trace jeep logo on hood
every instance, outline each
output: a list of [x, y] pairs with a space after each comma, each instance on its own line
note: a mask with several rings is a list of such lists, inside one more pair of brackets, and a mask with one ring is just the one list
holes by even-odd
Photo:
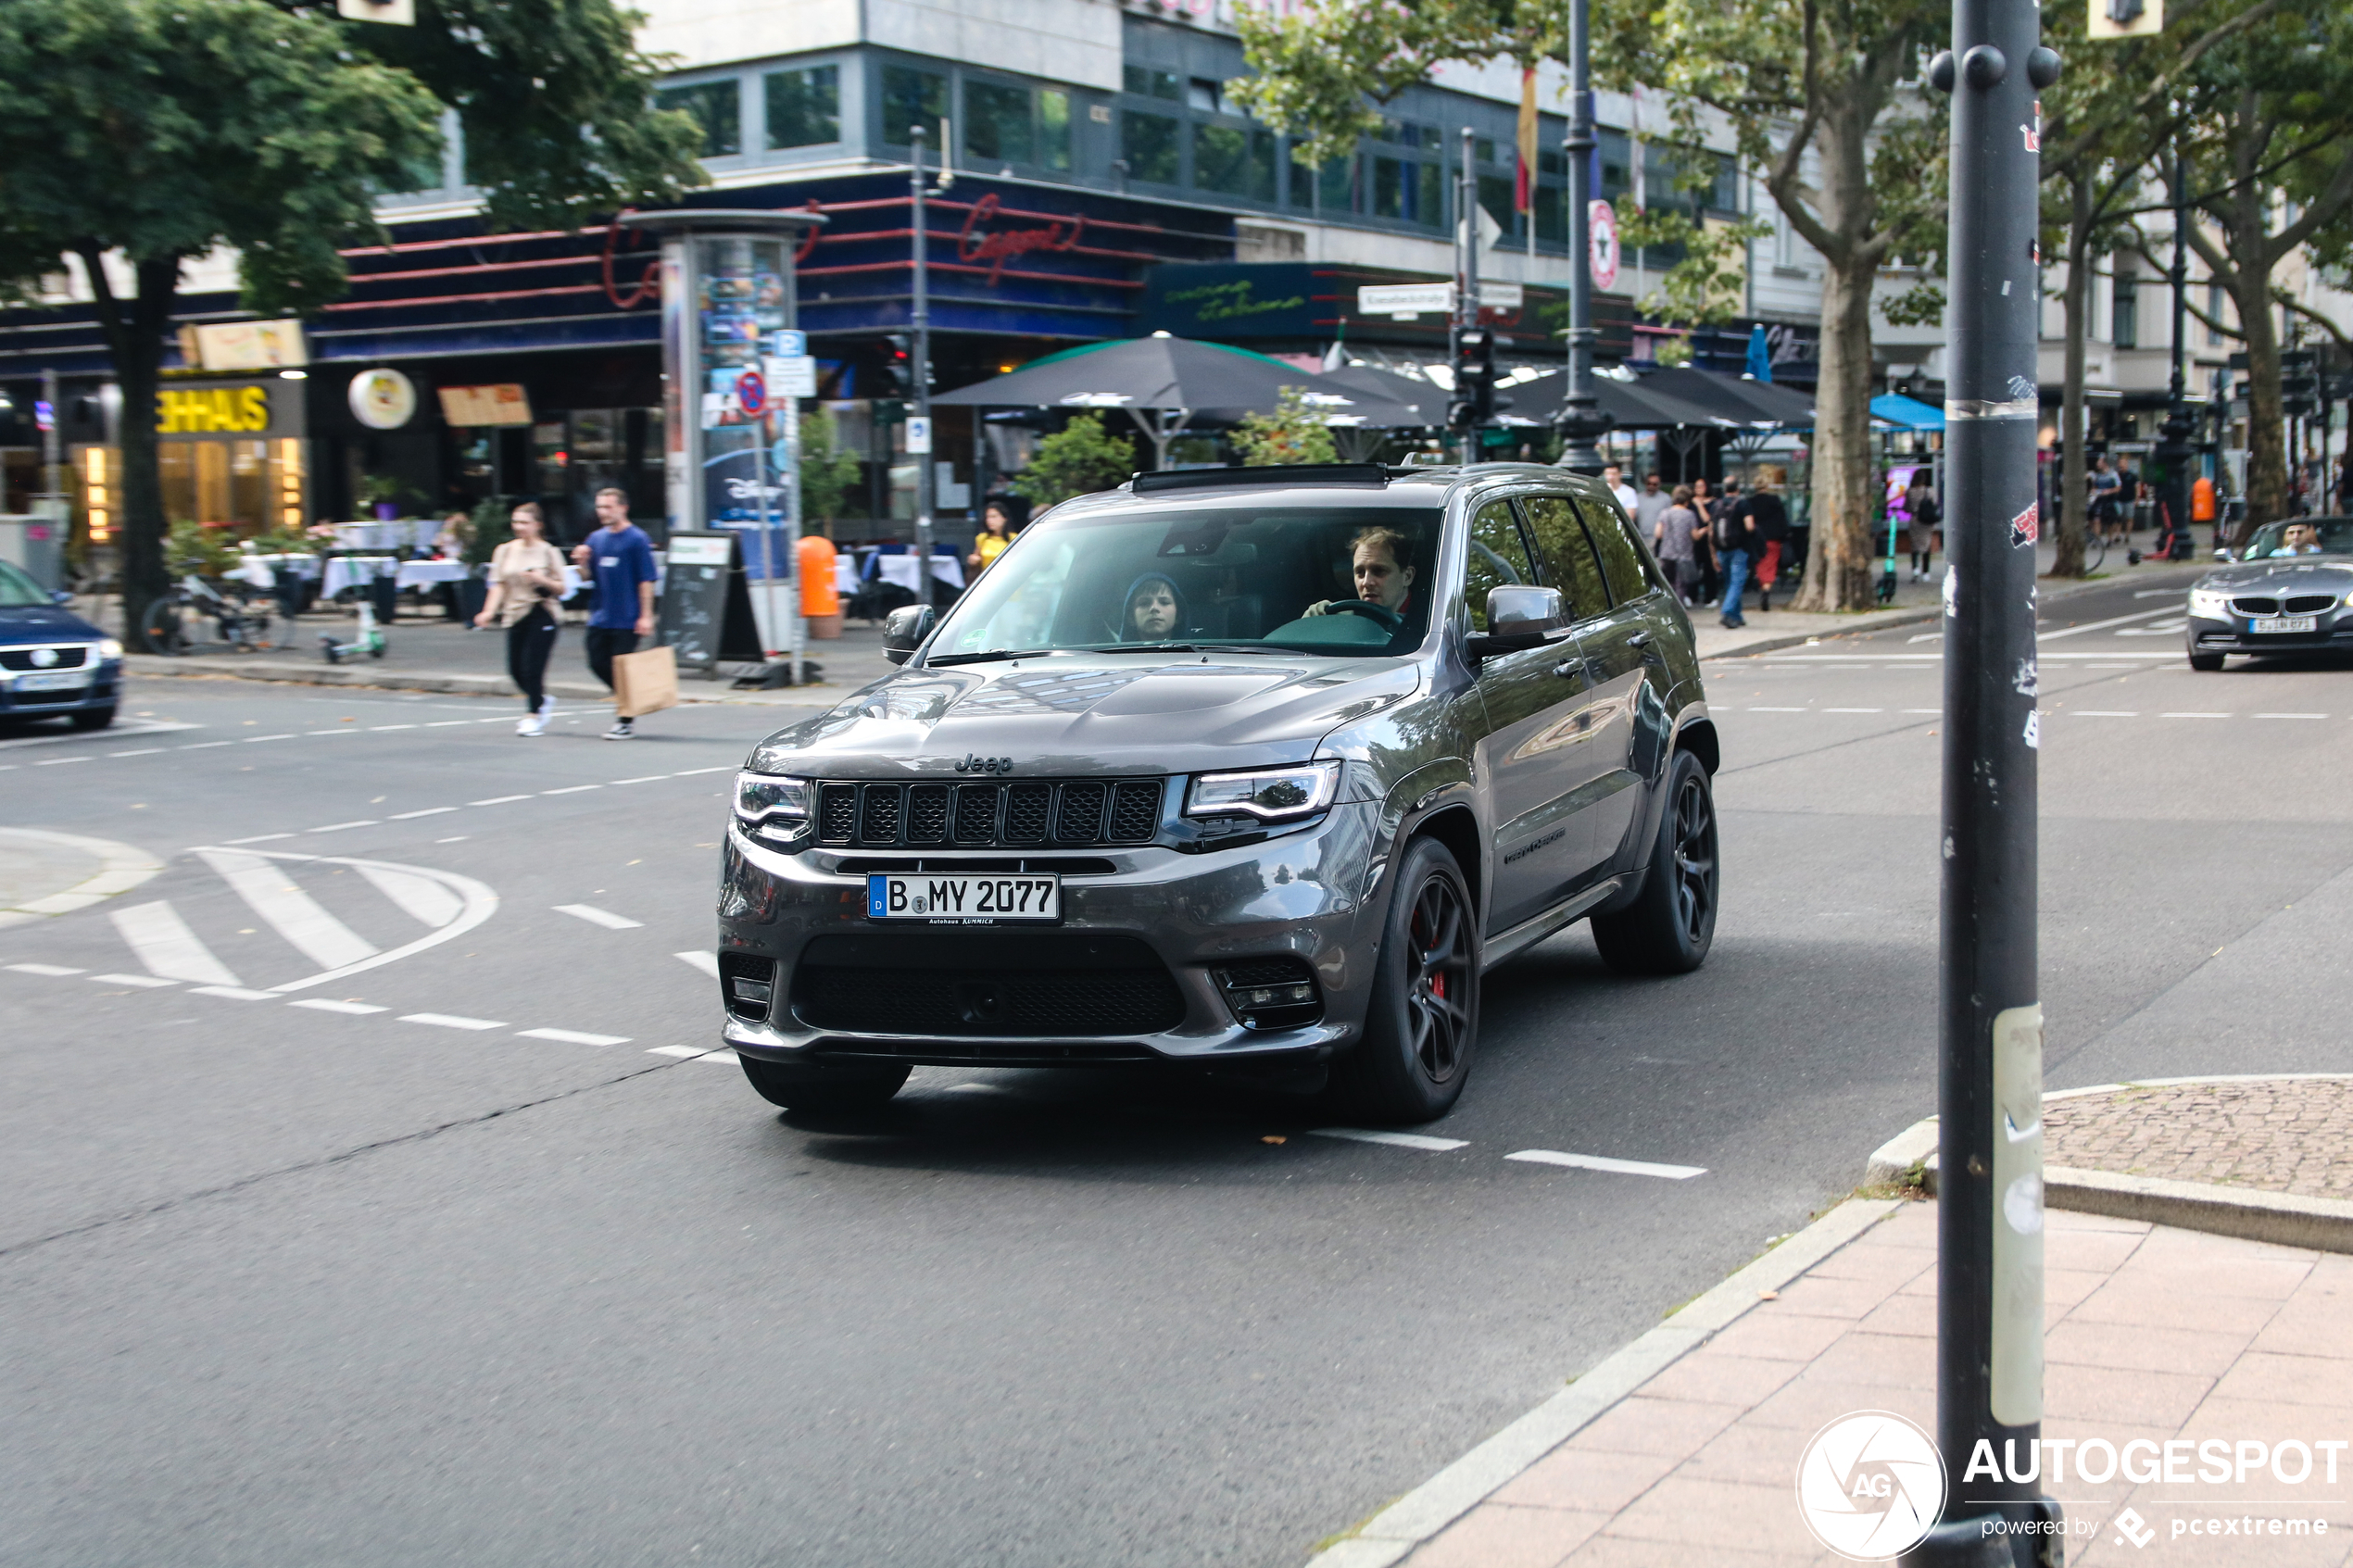
[[963, 772], [987, 774], [1007, 774], [1013, 770], [1013, 759], [1008, 757], [982, 758], [969, 754], [955, 764], [956, 771]]

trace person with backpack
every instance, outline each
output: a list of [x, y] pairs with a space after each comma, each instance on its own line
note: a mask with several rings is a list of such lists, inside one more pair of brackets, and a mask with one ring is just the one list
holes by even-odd
[[1746, 625], [1742, 610], [1742, 598], [1754, 556], [1755, 537], [1738, 480], [1728, 476], [1724, 483], [1725, 495], [1718, 501], [1712, 519], [1711, 537], [1723, 570], [1725, 587], [1720, 606], [1719, 624], [1728, 629], [1738, 629]]

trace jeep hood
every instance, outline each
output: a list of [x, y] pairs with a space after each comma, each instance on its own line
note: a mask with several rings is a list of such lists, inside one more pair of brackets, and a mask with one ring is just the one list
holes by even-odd
[[759, 768], [837, 779], [956, 778], [967, 759], [1006, 759], [1012, 777], [1164, 774], [1304, 760], [1330, 729], [1412, 695], [1421, 677], [1413, 660], [1220, 656], [1066, 655], [1000, 663], [902, 670], [861, 690], [826, 713], [777, 732], [754, 751]]

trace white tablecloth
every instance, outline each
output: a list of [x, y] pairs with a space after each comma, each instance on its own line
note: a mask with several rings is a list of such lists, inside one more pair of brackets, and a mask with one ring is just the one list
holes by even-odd
[[225, 577], [245, 582], [262, 590], [275, 588], [275, 569], [291, 565], [301, 578], [315, 578], [321, 576], [321, 562], [317, 557], [306, 554], [284, 555], [254, 553], [241, 556], [238, 565], [224, 573]]
[[[917, 558], [911, 555], [881, 556], [876, 562], [877, 576], [912, 593], [916, 591], [918, 571]], [[950, 555], [935, 554], [931, 558], [933, 577], [960, 589], [965, 585], [961, 559]]]
[[464, 562], [447, 560], [422, 560], [397, 561], [392, 556], [378, 557], [336, 557], [326, 562], [321, 587], [322, 596], [332, 598], [346, 588], [366, 584], [384, 575], [393, 575], [398, 588], [419, 587], [441, 583], [461, 581], [471, 574]]
[[401, 589], [442, 583], [462, 581], [472, 573], [464, 562], [451, 560], [413, 560], [401, 563], [397, 575], [397, 584]]

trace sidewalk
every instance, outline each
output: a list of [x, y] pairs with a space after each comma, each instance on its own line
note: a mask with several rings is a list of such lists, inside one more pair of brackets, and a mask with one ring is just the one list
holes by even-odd
[[[1315, 1568], [1640, 1568], [1843, 1563], [1810, 1535], [1795, 1500], [1799, 1461], [1818, 1431], [1851, 1412], [1888, 1411], [1935, 1431], [1936, 1204], [1928, 1200], [1856, 1197], [1748, 1266], [1315, 1559]], [[2056, 1208], [2046, 1217], [2045, 1439], [2154, 1444], [2141, 1455], [2176, 1459], [2172, 1477], [2085, 1479], [2076, 1467], [2044, 1483], [2072, 1522], [2068, 1563], [2343, 1564], [2353, 1553], [2353, 1462], [2318, 1444], [2353, 1436], [2353, 1257]], [[2226, 1199], [2261, 1183], [2280, 1191], [2342, 1192], [2347, 1173], [2334, 1160], [2353, 1112], [2353, 1080], [2311, 1078], [2112, 1086], [2053, 1098], [2045, 1114], [2051, 1159], [2220, 1175], [2238, 1185], [2199, 1189]], [[2255, 1445], [2308, 1444], [2316, 1461], [2301, 1483], [2288, 1483], [2259, 1458], [2246, 1481], [2203, 1482], [2199, 1445], [2218, 1438], [2236, 1460]], [[1952, 1486], [1959, 1486], [1968, 1456], [1944, 1455]]]

